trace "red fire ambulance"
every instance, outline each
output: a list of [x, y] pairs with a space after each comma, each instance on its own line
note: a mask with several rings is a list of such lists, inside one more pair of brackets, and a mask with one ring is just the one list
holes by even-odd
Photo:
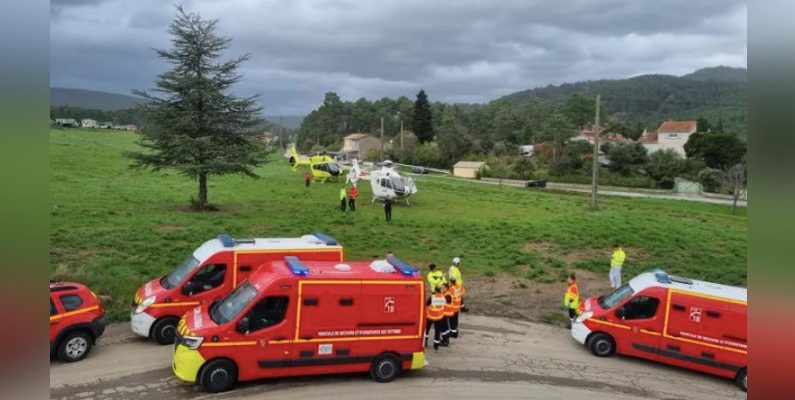
[[208, 392], [229, 390], [236, 382], [273, 377], [358, 372], [369, 371], [372, 378], [380, 382], [392, 381], [402, 370], [418, 369], [424, 367], [423, 330], [425, 315], [425, 300], [423, 280], [417, 271], [395, 257], [370, 262], [304, 262], [295, 257], [285, 257], [284, 261], [270, 263], [260, 268], [235, 290], [219, 302], [195, 308], [180, 319], [172, 369], [180, 379], [201, 384]]
[[604, 357], [616, 353], [643, 358], [734, 379], [743, 391], [747, 390], [747, 289], [672, 276], [662, 271], [642, 273], [608, 295], [589, 299], [581, 306], [583, 312], [572, 325], [571, 334], [579, 342], [587, 346], [594, 355]]
[[79, 361], [86, 357], [97, 340], [105, 331], [104, 310], [96, 295], [84, 285], [72, 282], [52, 282], [49, 284], [50, 292], [50, 354], [57, 354], [58, 358], [67, 362]]
[[274, 238], [234, 239], [227, 235], [221, 235], [216, 239], [209, 240], [196, 249], [186, 260], [167, 275], [149, 282], [138, 289], [133, 300], [131, 315], [131, 324], [133, 332], [144, 337], [150, 337], [160, 344], [174, 344], [176, 324], [181, 316], [203, 302], [210, 302], [226, 295], [253, 272], [253, 268], [259, 266], [268, 261], [279, 260], [289, 255], [300, 256], [308, 260], [339, 261], [343, 260], [343, 248], [336, 240], [320, 232], [295, 238]]

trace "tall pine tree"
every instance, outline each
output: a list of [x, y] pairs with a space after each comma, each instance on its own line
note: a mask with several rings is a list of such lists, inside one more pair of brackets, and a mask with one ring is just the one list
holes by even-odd
[[172, 48], [168, 50], [159, 49], [155, 52], [171, 65], [171, 69], [159, 75], [152, 93], [135, 90], [136, 94], [148, 100], [142, 107], [147, 121], [140, 144], [145, 151], [125, 153], [138, 166], [158, 171], [167, 167], [198, 181], [198, 198], [191, 201], [198, 210], [208, 210], [207, 180], [209, 175], [241, 174], [256, 178], [255, 167], [263, 163], [261, 146], [253, 135], [253, 127], [262, 120], [256, 116], [261, 109], [255, 106], [255, 97], [239, 98], [226, 92], [242, 78], [236, 71], [241, 64], [248, 59], [247, 55], [223, 62], [217, 61], [228, 47], [231, 39], [215, 35], [217, 20], [203, 20], [198, 14], [186, 12], [178, 5], [176, 17], [170, 26]]
[[434, 136], [432, 121], [432, 115], [427, 96], [423, 89], [419, 91], [414, 106], [412, 124], [412, 128], [420, 143], [430, 142]]

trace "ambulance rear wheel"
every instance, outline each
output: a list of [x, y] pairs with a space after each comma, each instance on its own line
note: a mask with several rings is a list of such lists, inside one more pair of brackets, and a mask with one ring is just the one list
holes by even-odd
[[736, 379], [735, 380], [738, 386], [745, 392], [747, 392], [747, 368], [743, 368], [737, 375]]
[[168, 317], [156, 321], [152, 327], [152, 337], [158, 344], [162, 345], [173, 344], [176, 338], [176, 327], [179, 319], [172, 317]]
[[601, 357], [605, 357], [612, 356], [615, 352], [615, 342], [611, 336], [607, 334], [603, 333], [596, 333], [589, 339], [588, 346], [591, 352], [596, 356]]
[[89, 334], [84, 331], [76, 331], [69, 334], [60, 341], [57, 351], [59, 359], [60, 359], [66, 362], [74, 362], [79, 361], [85, 358], [91, 350], [93, 342]]
[[216, 393], [226, 391], [232, 388], [237, 381], [238, 374], [236, 365], [231, 361], [223, 359], [218, 359], [209, 362], [201, 370], [198, 380], [205, 390], [211, 393]]
[[400, 374], [402, 365], [400, 361], [394, 354], [382, 354], [373, 361], [370, 372], [371, 377], [376, 381], [382, 383], [390, 382]]

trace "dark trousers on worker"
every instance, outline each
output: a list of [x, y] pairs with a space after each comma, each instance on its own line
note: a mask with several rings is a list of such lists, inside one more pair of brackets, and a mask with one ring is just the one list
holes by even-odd
[[391, 207], [389, 208], [385, 208], [384, 210], [385, 214], [385, 218], [387, 222], [391, 222], [392, 216], [392, 211]]
[[453, 338], [457, 338], [458, 336], [458, 328], [459, 316], [460, 312], [456, 312], [453, 316], [449, 318], [450, 328], [450, 337]]
[[340, 210], [344, 212], [346, 209], [346, 201], [345, 199], [341, 199], [340, 204]]
[[348, 201], [348, 205], [350, 210], [353, 211], [355, 211], [355, 200], [354, 198], [350, 198]]
[[572, 308], [568, 308], [569, 318], [572, 322], [577, 318], [577, 309]]
[[310, 179], [306, 179], [305, 182], [305, 186], [308, 187], [310, 186]]
[[432, 325], [434, 329], [434, 339], [433, 341], [435, 350], [443, 343], [444, 339], [443, 335], [448, 326], [445, 323], [445, 318], [434, 321], [428, 320], [426, 321], [425, 344], [427, 347], [427, 339]]

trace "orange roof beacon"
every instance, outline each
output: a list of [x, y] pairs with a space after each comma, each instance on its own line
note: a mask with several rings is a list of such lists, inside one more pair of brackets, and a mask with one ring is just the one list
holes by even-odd
[[131, 317], [132, 332], [144, 337], [150, 337], [160, 344], [174, 344], [177, 321], [182, 315], [204, 302], [211, 302], [224, 296], [234, 289], [258, 267], [267, 261], [280, 260], [287, 256], [299, 256], [306, 260], [339, 261], [343, 259], [343, 247], [333, 238], [323, 233], [318, 232], [314, 234], [291, 238], [269, 238], [235, 239], [227, 235], [221, 235], [204, 243], [167, 275], [146, 283], [137, 290], [132, 304]]
[[103, 334], [105, 329], [104, 310], [97, 296], [84, 285], [72, 282], [50, 282], [50, 352], [62, 360], [68, 362], [80, 361], [88, 355], [96, 341]]
[[425, 299], [423, 279], [419, 272], [391, 255], [387, 260], [376, 260], [372, 262], [335, 262], [305, 261], [290, 257], [264, 265], [221, 301], [196, 307], [180, 319], [172, 366], [177, 377], [185, 381], [201, 384], [208, 392], [229, 390], [236, 382], [275, 377], [358, 372], [368, 372], [377, 382], [389, 382], [404, 370], [421, 369], [425, 363], [423, 340], [425, 317]]
[[660, 270], [641, 274], [608, 295], [589, 299], [581, 305], [583, 312], [572, 325], [571, 334], [578, 342], [587, 346], [595, 356], [604, 357], [617, 353], [656, 361], [733, 379], [743, 391], [747, 391], [747, 289], [672, 276]]

